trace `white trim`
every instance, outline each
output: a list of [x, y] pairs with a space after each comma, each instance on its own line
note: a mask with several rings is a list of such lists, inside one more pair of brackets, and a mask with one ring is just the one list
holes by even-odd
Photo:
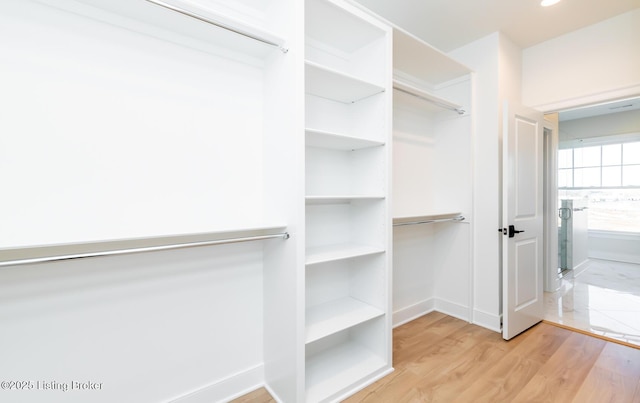
[[463, 305], [440, 298], [435, 298], [435, 310], [437, 311], [471, 323], [471, 318], [469, 317], [470, 311], [469, 306]]
[[[581, 148], [587, 145], [591, 146], [615, 144], [619, 144], [640, 141], [640, 132], [632, 132], [630, 133], [618, 134], [605, 136], [589, 137], [578, 139], [559, 141], [559, 149], [564, 149]], [[626, 164], [630, 166], [634, 164]]]
[[593, 94], [582, 95], [546, 104], [541, 104], [530, 106], [535, 109], [546, 113], [551, 112], [556, 112], [579, 107], [587, 106], [599, 103], [638, 96], [640, 93], [640, 86], [638, 84]]
[[430, 298], [412, 305], [405, 307], [393, 312], [393, 328], [400, 326], [414, 320], [431, 312], [435, 310], [435, 298]]
[[359, 384], [356, 387], [352, 388], [336, 397], [336, 398], [332, 397], [331, 401], [339, 402], [342, 401], [358, 392], [376, 382], [382, 378], [394, 372], [394, 368], [391, 367], [371, 378], [367, 379], [367, 381]]
[[572, 270], [574, 272], [572, 273], [574, 277], [580, 274], [585, 271], [588, 267], [590, 263], [589, 257], [583, 261], [577, 265], [576, 264]]
[[612, 261], [635, 264], [640, 264], [640, 257], [637, 255], [626, 254], [605, 252], [603, 251], [597, 251], [591, 252], [590, 250], [589, 257], [591, 259], [595, 259]]
[[497, 315], [489, 313], [476, 309], [474, 309], [473, 314], [473, 319], [472, 323], [474, 324], [488, 329], [500, 333], [501, 331], [501, 315]]
[[272, 389], [268, 384], [265, 384], [264, 387], [269, 393], [274, 400], [278, 403], [283, 403], [283, 402], [279, 397]]
[[621, 240], [636, 241], [640, 241], [640, 232], [626, 232], [618, 231], [596, 230], [588, 230], [588, 236], [594, 238], [612, 239]]
[[560, 288], [560, 282], [557, 271], [559, 266], [558, 257], [558, 237], [557, 222], [558, 200], [558, 160], [559, 124], [557, 120], [558, 115], [554, 114], [553, 118], [545, 115], [544, 133], [544, 160], [543, 162], [546, 173], [543, 186], [546, 197], [544, 201], [545, 207], [543, 214], [544, 223], [543, 227], [544, 239], [543, 238], [545, 254], [543, 268], [543, 289], [547, 292], [554, 292]]
[[640, 232], [625, 232], [597, 230], [588, 230], [588, 258], [616, 261], [629, 263], [640, 264]]
[[244, 395], [264, 386], [264, 365], [261, 363], [255, 366], [228, 376], [203, 387], [168, 401], [171, 403], [200, 403], [227, 402]]
[[[432, 312], [438, 312], [464, 320], [468, 322], [496, 332], [501, 332], [501, 315], [493, 314], [476, 309], [471, 309], [462, 305], [435, 298], [431, 298], [394, 312], [393, 317], [393, 327], [395, 328], [412, 321]], [[473, 320], [468, 320], [466, 313], [471, 311], [473, 315]]]

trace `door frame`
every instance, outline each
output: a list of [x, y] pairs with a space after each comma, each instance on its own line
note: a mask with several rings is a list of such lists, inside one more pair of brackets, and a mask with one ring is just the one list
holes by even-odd
[[544, 193], [543, 198], [543, 218], [544, 222], [543, 227], [544, 244], [543, 269], [543, 288], [544, 292], [555, 292], [560, 286], [560, 279], [557, 272], [558, 266], [558, 240], [557, 219], [558, 203], [557, 180], [559, 129], [559, 117], [557, 112], [544, 115], [545, 123], [543, 130], [543, 145], [544, 149], [543, 156], [543, 189]]

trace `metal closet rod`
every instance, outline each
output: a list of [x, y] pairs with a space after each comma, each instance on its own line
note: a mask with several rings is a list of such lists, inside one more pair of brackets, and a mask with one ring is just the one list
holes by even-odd
[[145, 0], [148, 2], [153, 4], [198, 20], [205, 23], [221, 28], [266, 44], [276, 47], [284, 53], [288, 53], [288, 49], [277, 43], [272, 41], [231, 26], [221, 22], [215, 21], [184, 9], [171, 5], [159, 0]]
[[454, 107], [441, 102], [439, 102], [433, 99], [428, 98], [404, 89], [394, 86], [393, 88], [396, 90], [404, 93], [418, 98], [425, 101], [429, 102], [438, 106], [458, 113], [459, 115], [463, 115], [466, 111], [463, 109]]
[[43, 263], [59, 261], [98, 257], [130, 254], [148, 252], [179, 249], [206, 246], [244, 242], [262, 240], [277, 238], [289, 239], [290, 236], [288, 232], [282, 233], [236, 238], [231, 238], [215, 240], [184, 243], [133, 248], [105, 251], [72, 254], [34, 258], [20, 259], [0, 262], [0, 267], [13, 266]]
[[393, 226], [404, 226], [411, 225], [426, 224], [452, 221], [459, 222], [465, 220], [465, 216], [460, 216], [451, 218], [435, 219], [431, 220], [413, 221], [409, 222], [397, 223], [393, 224]]

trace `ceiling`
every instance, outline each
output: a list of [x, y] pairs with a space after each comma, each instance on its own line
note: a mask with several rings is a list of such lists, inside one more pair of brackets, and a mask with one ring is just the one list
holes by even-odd
[[563, 0], [558, 4], [548, 7], [540, 7], [540, 0], [354, 0], [401, 28], [414, 34], [440, 50], [447, 52], [497, 31], [502, 32], [517, 45], [523, 49], [575, 30], [604, 20], [640, 7], [640, 0]]

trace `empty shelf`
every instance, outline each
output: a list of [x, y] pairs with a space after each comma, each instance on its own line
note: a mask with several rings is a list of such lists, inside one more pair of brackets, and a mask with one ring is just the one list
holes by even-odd
[[363, 200], [383, 200], [385, 197], [381, 195], [364, 196], [360, 195], [327, 195], [323, 196], [306, 196], [306, 204], [344, 204], [352, 202], [350, 201]]
[[344, 103], [353, 103], [368, 97], [385, 91], [384, 87], [380, 86], [320, 65], [312, 62], [307, 61], [306, 66], [305, 79], [306, 93], [328, 99]]
[[313, 147], [324, 148], [338, 150], [354, 150], [379, 146], [384, 145], [384, 142], [359, 138], [343, 134], [329, 132], [307, 128], [306, 131], [306, 145]]
[[311, 248], [307, 249], [306, 265], [310, 265], [327, 262], [381, 253], [385, 252], [384, 248], [369, 245], [349, 244], [336, 244], [338, 245], [333, 245]]
[[310, 343], [327, 336], [359, 324], [371, 319], [384, 315], [384, 311], [350, 297], [346, 297], [341, 299], [309, 308], [306, 315], [306, 343]]
[[363, 381], [385, 368], [386, 363], [382, 358], [355, 342], [349, 342], [340, 345], [307, 358], [306, 371], [306, 397], [308, 402], [316, 402], [321, 401], [329, 397], [334, 393]]

